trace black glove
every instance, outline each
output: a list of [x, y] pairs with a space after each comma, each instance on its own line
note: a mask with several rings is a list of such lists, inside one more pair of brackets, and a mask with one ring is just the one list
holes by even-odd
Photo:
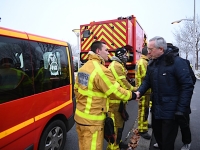
[[120, 112], [121, 116], [125, 122], [126, 121], [129, 119], [129, 115], [126, 110], [125, 105], [123, 102], [124, 101], [121, 101], [119, 107], [118, 112]]
[[134, 92], [132, 92], [132, 96], [131, 100], [136, 100], [137, 96]]
[[107, 116], [105, 120], [104, 129], [104, 139], [108, 142], [112, 143], [112, 145], [115, 141], [115, 136], [114, 127], [114, 123], [112, 119], [113, 118], [111, 118]]
[[179, 112], [175, 112], [175, 119], [180, 127], [181, 129], [187, 127], [188, 126], [188, 122], [184, 114], [185, 113]]

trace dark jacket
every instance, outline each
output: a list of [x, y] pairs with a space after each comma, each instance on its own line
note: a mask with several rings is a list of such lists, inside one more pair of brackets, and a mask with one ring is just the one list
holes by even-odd
[[148, 65], [146, 77], [145, 78], [138, 90], [141, 94], [141, 97], [150, 87], [152, 90], [152, 112], [156, 120], [157, 119], [174, 119], [174, 116], [175, 112], [190, 113], [190, 103], [194, 88], [193, 83], [186, 61], [178, 56], [174, 56], [174, 54], [168, 51], [167, 50], [164, 54], [157, 59], [154, 60]]

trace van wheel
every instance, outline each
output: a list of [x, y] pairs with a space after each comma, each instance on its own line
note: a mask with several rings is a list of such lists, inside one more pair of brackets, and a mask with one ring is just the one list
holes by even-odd
[[39, 150], [63, 150], [66, 142], [66, 127], [64, 123], [60, 120], [55, 120], [49, 124], [45, 129], [42, 134], [39, 144]]

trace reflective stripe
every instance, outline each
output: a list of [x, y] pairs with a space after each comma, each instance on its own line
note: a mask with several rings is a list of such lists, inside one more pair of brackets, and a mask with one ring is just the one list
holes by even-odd
[[105, 93], [108, 97], [112, 92], [113, 94], [114, 89], [113, 86], [118, 87], [119, 85], [117, 82], [113, 85], [108, 78], [104, 73], [100, 66], [99, 65], [96, 61], [93, 61], [93, 63], [95, 67], [98, 71], [98, 73], [100, 76], [102, 78], [109, 88], [109, 90]]
[[78, 86], [75, 82], [74, 87], [77, 88], [78, 88]]
[[103, 93], [99, 92], [87, 91], [80, 88], [79, 87], [78, 92], [84, 96], [88, 96], [93, 97], [94, 96], [102, 98], [106, 98], [107, 96]]
[[95, 69], [92, 73], [91, 75], [90, 73], [90, 78], [88, 84], [88, 92], [89, 94], [87, 98], [87, 101], [84, 113], [85, 113], [89, 114], [90, 112], [90, 110], [92, 102], [92, 96], [91, 96], [93, 92], [92, 90], [93, 88], [93, 81], [96, 75], [96, 71]]
[[[110, 88], [105, 94], [109, 96], [110, 94], [114, 93], [116, 94], [119, 93], [117, 89], [119, 87], [120, 87], [119, 83], [117, 82], [115, 82], [115, 84], [110, 86], [109, 88]], [[115, 93], [116, 91], [118, 93]], [[115, 89], [117, 90], [114, 90]]]
[[95, 67], [98, 71], [98, 73], [100, 76], [102, 78], [109, 88], [109, 90], [105, 93], [108, 97], [111, 93], [114, 93], [119, 97], [122, 99], [129, 100], [130, 96], [130, 92], [127, 93], [127, 95], [121, 94], [123, 93], [118, 92], [118, 87], [120, 87], [119, 83], [116, 81], [113, 86], [113, 84], [112, 84], [108, 78], [104, 73], [99, 65], [96, 61], [93, 61], [93, 63]]
[[[116, 62], [117, 61], [113, 61], [109, 67], [109, 70], [110, 68], [115, 78], [120, 85], [124, 88], [125, 88], [125, 86], [121, 80], [122, 79], [127, 77], [123, 76], [118, 76], [118, 75], [114, 67], [114, 66]], [[123, 69], [125, 68], [121, 67], [123, 71], [125, 70]]]
[[[106, 98], [108, 97], [104, 94], [106, 93], [98, 92], [94, 92], [93, 89], [93, 81], [98, 71], [102, 71], [102, 70], [98, 63], [95, 66], [95, 70], [90, 74], [90, 78], [88, 82], [88, 90], [84, 90], [79, 87], [78, 86], [78, 91], [81, 95], [86, 96], [87, 96], [87, 100], [85, 108], [85, 109], [82, 113], [80, 110], [76, 109], [76, 114], [82, 118], [89, 120], [103, 120], [105, 119], [105, 115], [103, 111], [101, 116], [95, 115], [91, 115], [90, 112], [91, 107], [93, 99], [91, 99], [95, 96], [96, 97], [102, 98]], [[106, 103], [106, 107], [108, 108], [110, 106], [107, 106], [108, 104]]]
[[[117, 61], [114, 61], [110, 64], [109, 69], [111, 69], [112, 72], [114, 76], [117, 81], [121, 86], [122, 87], [126, 89], [127, 89], [126, 85], [120, 80], [122, 79], [126, 79], [126, 77], [124, 76], [118, 76], [118, 75], [114, 67], [114, 66], [116, 62]], [[124, 68], [121, 64], [121, 67], [123, 71], [124, 72], [125, 72]], [[132, 92], [133, 88], [132, 86], [131, 89], [128, 90], [131, 90]]]
[[92, 150], [96, 150], [97, 140], [98, 135], [98, 131], [96, 131], [92, 136], [91, 149]]
[[18, 124], [8, 129], [1, 132], [0, 133], [0, 139], [1, 139], [17, 131], [22, 129], [31, 124], [34, 123], [34, 118], [32, 118], [30, 119], [25, 121], [20, 123], [21, 124]]
[[137, 65], [137, 70], [135, 75], [137, 79], [137, 83], [135, 83], [139, 86], [140, 86], [142, 82], [142, 78], [144, 78], [146, 74], [146, 67], [144, 62], [145, 60], [141, 58]]
[[95, 115], [92, 115], [84, 113], [77, 109], [76, 110], [76, 114], [82, 118], [92, 120], [104, 120], [106, 116], [103, 112], [102, 115], [97, 115], [99, 116]]
[[[34, 117], [24, 121], [25, 122], [21, 122], [18, 124], [5, 130], [1, 132], [0, 133], [0, 139], [7, 137], [7, 136], [16, 132], [22, 129], [23, 129], [28, 126], [41, 119], [43, 119], [43, 118], [51, 115], [57, 111], [61, 110], [62, 109], [68, 105], [72, 104], [72, 99], [71, 99], [66, 102], [52, 109], [45, 112]], [[71, 88], [71, 85], [70, 86]]]

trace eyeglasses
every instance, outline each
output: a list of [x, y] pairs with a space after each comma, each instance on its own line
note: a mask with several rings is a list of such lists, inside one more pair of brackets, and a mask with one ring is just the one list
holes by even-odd
[[147, 48], [148, 53], [149, 52], [153, 51], [153, 49], [157, 49], [155, 47], [153, 48]]

